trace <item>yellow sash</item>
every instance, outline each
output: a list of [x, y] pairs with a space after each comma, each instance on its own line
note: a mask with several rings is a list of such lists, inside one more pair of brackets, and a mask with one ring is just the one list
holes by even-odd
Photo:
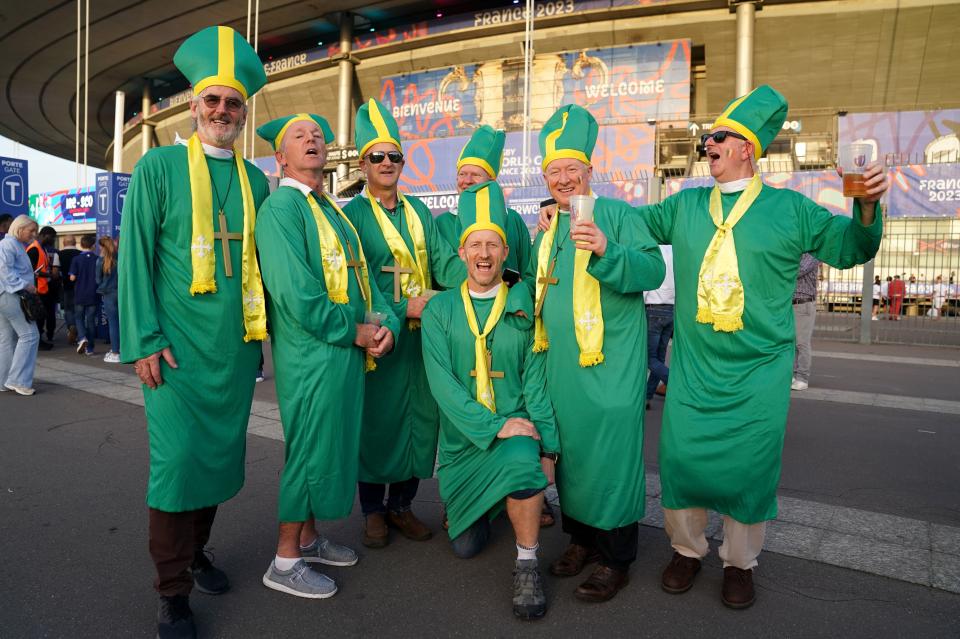
[[[367, 190], [367, 196], [380, 229], [395, 261], [404, 269], [410, 269], [414, 272], [401, 274], [401, 291], [406, 298], [420, 296], [431, 284], [430, 264], [427, 249], [424, 229], [418, 214], [402, 193], [398, 193], [398, 198], [403, 204], [407, 228], [414, 245], [416, 257], [412, 256], [401, 235], [391, 222], [375, 198]], [[411, 331], [420, 327], [420, 319], [408, 319], [408, 327]]]
[[481, 334], [466, 281], [461, 284], [461, 295], [468, 324], [475, 338], [475, 364], [477, 392], [477, 401], [484, 405], [492, 412], [496, 413], [496, 408], [494, 391], [487, 362], [487, 355], [486, 338], [499, 321], [504, 310], [509, 289], [503, 283], [497, 293], [493, 306]]
[[755, 175], [738, 199], [724, 223], [720, 189], [716, 185], [710, 195], [709, 211], [712, 220], [717, 229], [706, 250], [699, 273], [697, 294], [698, 300], [697, 323], [712, 323], [715, 331], [733, 332], [743, 329], [742, 317], [745, 301], [744, 289], [739, 275], [738, 262], [733, 232], [733, 228], [744, 215], [761, 192], [762, 182], [759, 175]]
[[[189, 294], [217, 293], [215, 277], [216, 268], [213, 241], [213, 204], [211, 180], [203, 148], [198, 136], [195, 132], [188, 141], [187, 147], [192, 209], [191, 259], [192, 267], [192, 281]], [[256, 210], [244, 161], [239, 153], [235, 151], [234, 156], [237, 167], [243, 205], [243, 225], [241, 283], [243, 298], [243, 314], [245, 330], [244, 341], [263, 340], [267, 338], [265, 305], [262, 283], [256, 253], [254, 234], [256, 219]]]
[[[604, 361], [603, 349], [604, 326], [601, 303], [599, 282], [587, 272], [591, 251], [575, 248], [572, 301], [575, 335], [580, 352], [579, 363], [582, 367], [594, 366]], [[546, 275], [560, 215], [559, 213], [553, 217], [549, 229], [545, 232], [538, 250], [536, 295], [538, 301], [545, 292], [547, 284], [540, 282]], [[535, 335], [534, 352], [546, 351], [549, 347], [549, 339], [542, 317], [537, 315], [535, 325]]]
[[[322, 258], [324, 279], [330, 300], [338, 304], [349, 304], [348, 285], [349, 279], [347, 259], [338, 236], [315, 198], [307, 195], [307, 199], [317, 226]], [[357, 240], [356, 244], [358, 252], [357, 258], [361, 265], [360, 288], [367, 312], [372, 309], [372, 300], [366, 259], [356, 231], [352, 224], [329, 194], [324, 192], [323, 196], [353, 233]], [[368, 372], [376, 369], [376, 365], [372, 355], [366, 354], [365, 369]]]

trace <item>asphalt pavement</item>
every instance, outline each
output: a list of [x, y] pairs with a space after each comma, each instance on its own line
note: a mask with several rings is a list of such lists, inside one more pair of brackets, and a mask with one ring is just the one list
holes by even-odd
[[[658, 397], [647, 414], [645, 454], [649, 499], [630, 585], [608, 604], [579, 603], [571, 593], [580, 580], [546, 577], [550, 611], [542, 621], [521, 623], [511, 616], [513, 540], [506, 520], [496, 521], [494, 543], [474, 560], [455, 559], [440, 528], [440, 507], [435, 480], [424, 481], [414, 509], [437, 533], [430, 542], [416, 543], [395, 536], [383, 551], [360, 546], [361, 519], [358, 506], [348, 519], [322, 524], [324, 533], [359, 550], [358, 566], [328, 569], [341, 591], [329, 601], [302, 600], [266, 589], [259, 581], [275, 551], [277, 484], [284, 456], [267, 349], [267, 381], [258, 385], [247, 444], [246, 483], [239, 495], [221, 507], [210, 544], [217, 564], [230, 575], [233, 590], [219, 597], [196, 594], [191, 600], [203, 637], [413, 637], [549, 635], [632, 637], [960, 637], [960, 396], [960, 350], [916, 347], [871, 346], [817, 340], [810, 391], [794, 394], [784, 451], [779, 520], [772, 523], [756, 575], [758, 602], [746, 611], [729, 611], [720, 602], [721, 567], [715, 552], [709, 555], [692, 591], [672, 596], [659, 589], [659, 574], [672, 553], [659, 522], [657, 446], [663, 403]], [[156, 602], [146, 541], [147, 442], [141, 395], [130, 367], [105, 364], [61, 347], [40, 357], [34, 398], [0, 392], [0, 637], [153, 637]], [[566, 540], [557, 526], [541, 532], [541, 564], [545, 565], [562, 551]]]

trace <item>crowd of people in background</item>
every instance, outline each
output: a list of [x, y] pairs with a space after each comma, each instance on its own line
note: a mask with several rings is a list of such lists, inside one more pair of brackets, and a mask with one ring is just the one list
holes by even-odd
[[57, 249], [57, 231], [51, 226], [39, 227], [36, 221], [24, 214], [14, 219], [9, 213], [0, 216], [0, 292], [0, 391], [11, 390], [26, 396], [33, 395], [32, 380], [38, 350], [48, 351], [54, 348], [59, 316], [58, 310], [62, 311], [67, 343], [75, 346], [79, 354], [94, 356], [101, 304], [109, 337], [110, 349], [103, 358], [106, 363], [120, 363], [117, 266], [117, 248], [113, 238], [87, 234], [80, 237], [81, 250], [76, 248], [76, 236], [64, 236], [61, 249]]

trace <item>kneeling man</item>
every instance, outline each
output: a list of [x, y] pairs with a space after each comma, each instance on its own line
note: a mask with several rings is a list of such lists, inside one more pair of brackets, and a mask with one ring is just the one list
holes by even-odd
[[533, 303], [528, 287], [509, 288], [501, 281], [502, 266], [508, 252], [503, 224], [507, 214], [502, 193], [495, 181], [471, 186], [461, 194], [458, 205], [464, 228], [458, 253], [467, 266], [468, 278], [461, 286], [436, 296], [423, 314], [423, 356], [430, 387], [441, 411], [438, 478], [449, 521], [449, 532], [455, 554], [465, 559], [479, 553], [490, 537], [490, 520], [505, 506], [516, 536], [517, 556], [514, 573], [513, 612], [519, 618], [532, 619], [545, 615], [546, 602], [537, 560], [539, 526], [544, 490], [551, 480], [560, 446], [553, 414], [545, 389], [545, 356], [533, 353]]
[[[277, 391], [286, 449], [279, 499], [279, 541], [276, 556], [262, 581], [269, 588], [304, 598], [325, 598], [337, 593], [334, 581], [309, 567], [312, 562], [346, 567], [358, 562], [354, 551], [318, 535], [313, 519], [339, 519], [351, 513], [357, 476], [365, 371], [374, 368], [373, 358], [390, 351], [400, 324], [375, 287], [370, 286], [365, 257], [355, 229], [330, 196], [323, 191], [326, 147], [334, 138], [326, 119], [314, 114], [296, 114], [268, 122], [256, 132], [273, 145], [284, 176], [278, 189], [265, 200], [258, 213], [256, 237], [268, 300]], [[371, 310], [383, 313], [383, 325], [372, 322]]]

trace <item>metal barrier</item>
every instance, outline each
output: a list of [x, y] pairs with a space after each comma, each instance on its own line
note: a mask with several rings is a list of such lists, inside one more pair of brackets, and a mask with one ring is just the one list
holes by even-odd
[[[960, 346], [960, 219], [934, 218], [896, 218], [885, 220], [884, 234], [879, 251], [872, 265], [841, 271], [821, 264], [818, 297], [818, 315], [814, 336], [831, 339], [866, 342]], [[869, 284], [864, 295], [864, 270], [879, 279], [879, 284]], [[863, 335], [863, 326], [869, 327], [869, 335]], [[864, 313], [876, 319], [863, 320]], [[862, 304], [865, 296], [869, 303]]]

